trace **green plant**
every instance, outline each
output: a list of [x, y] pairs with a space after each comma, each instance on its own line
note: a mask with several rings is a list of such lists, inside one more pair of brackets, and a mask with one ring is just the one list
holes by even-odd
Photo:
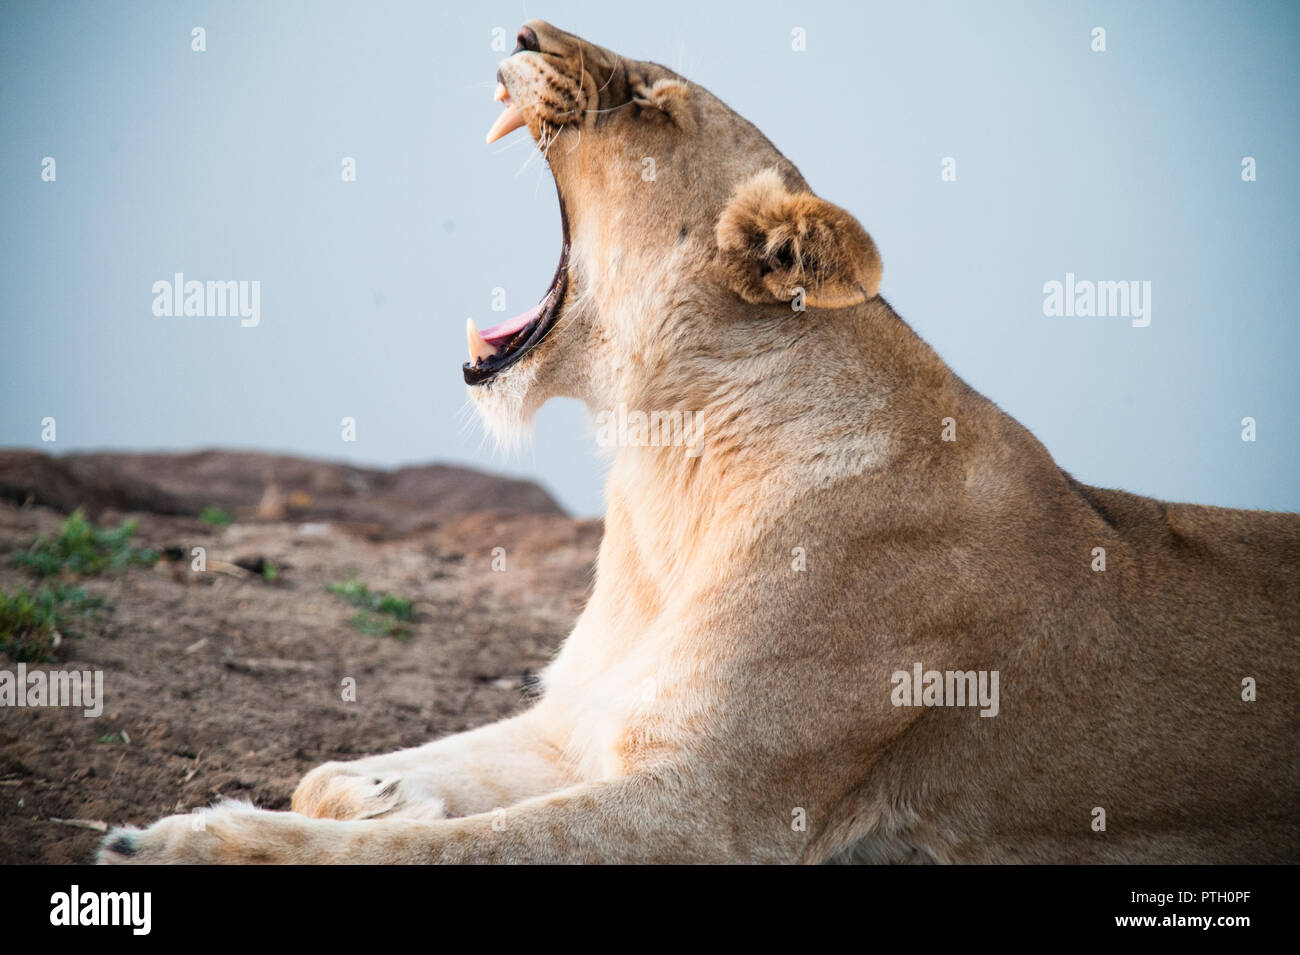
[[201, 521], [212, 526], [225, 526], [231, 524], [234, 520], [233, 516], [223, 509], [214, 506], [204, 507], [199, 516]]
[[43, 578], [67, 572], [82, 576], [123, 570], [132, 565], [151, 565], [158, 560], [158, 554], [152, 550], [134, 547], [131, 542], [137, 527], [136, 520], [126, 520], [114, 530], [101, 529], [87, 520], [80, 509], [64, 520], [55, 536], [37, 538], [29, 549], [16, 552], [11, 559], [15, 565], [24, 567]]
[[[58, 637], [81, 637], [77, 629], [80, 621], [91, 618], [108, 607], [102, 598], [88, 596], [83, 588], [42, 582], [35, 590], [20, 588], [0, 593], [0, 650], [16, 662], [54, 662]], [[13, 564], [27, 569], [40, 579], [61, 576], [78, 577], [121, 571], [133, 565], [153, 565], [160, 556], [154, 551], [134, 546], [131, 542], [137, 527], [135, 520], [128, 520], [111, 530], [98, 527], [77, 510], [64, 520], [55, 535], [38, 537], [28, 549], [15, 552], [12, 557]]]
[[372, 591], [367, 584], [361, 581], [355, 575], [350, 577], [343, 583], [328, 585], [325, 589], [351, 605], [367, 611], [392, 617], [398, 620], [409, 621], [414, 620], [414, 611], [411, 601], [388, 593]]
[[387, 636], [402, 640], [410, 639], [411, 630], [405, 623], [413, 620], [415, 616], [411, 601], [389, 593], [373, 591], [354, 575], [342, 583], [327, 585], [326, 590], [362, 611], [350, 618], [351, 624], [362, 634], [373, 636]]
[[79, 620], [92, 617], [106, 606], [102, 599], [88, 596], [82, 588], [70, 589], [59, 586], [43, 585], [34, 592], [21, 589], [0, 593], [0, 650], [15, 662], [38, 663], [55, 661], [56, 636], [79, 637], [74, 628]]

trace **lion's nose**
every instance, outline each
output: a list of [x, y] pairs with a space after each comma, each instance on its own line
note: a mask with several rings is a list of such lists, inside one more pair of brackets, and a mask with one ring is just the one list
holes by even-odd
[[531, 27], [523, 26], [519, 31], [517, 37], [517, 45], [512, 54], [524, 51], [540, 52], [540, 46], [537, 35]]

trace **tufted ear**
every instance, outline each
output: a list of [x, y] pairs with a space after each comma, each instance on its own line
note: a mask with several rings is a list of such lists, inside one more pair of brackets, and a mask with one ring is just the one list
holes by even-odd
[[883, 266], [873, 241], [852, 215], [807, 191], [789, 192], [777, 170], [773, 167], [756, 174], [738, 185], [717, 222], [716, 235], [720, 259], [734, 290], [749, 303], [791, 302], [802, 288], [804, 304], [810, 307], [832, 309], [858, 304], [877, 295]]
[[634, 86], [633, 91], [634, 102], [645, 111], [645, 115], [666, 120], [684, 131], [690, 131], [694, 125], [694, 117], [689, 86], [684, 82], [674, 78], [662, 78], [651, 84]]

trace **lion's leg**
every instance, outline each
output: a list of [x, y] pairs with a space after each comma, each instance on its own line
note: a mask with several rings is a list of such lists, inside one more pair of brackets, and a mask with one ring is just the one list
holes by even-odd
[[340, 820], [396, 816], [431, 819], [473, 814], [515, 804], [534, 796], [556, 791], [577, 781], [562, 767], [558, 753], [532, 728], [526, 714], [413, 748], [348, 762], [329, 762], [309, 772], [298, 785], [292, 799], [292, 810], [303, 815]]
[[383, 818], [365, 821], [316, 820], [293, 812], [267, 812], [235, 804], [210, 809], [202, 826], [189, 816], [171, 816], [142, 831], [119, 830], [109, 834], [99, 852], [101, 863], [293, 863], [297, 864], [687, 862], [796, 860], [803, 843], [778, 821], [760, 829], [762, 814], [728, 815], [722, 799], [701, 793], [687, 800], [677, 787], [657, 779], [632, 777], [604, 782], [582, 784], [499, 811], [446, 820]]

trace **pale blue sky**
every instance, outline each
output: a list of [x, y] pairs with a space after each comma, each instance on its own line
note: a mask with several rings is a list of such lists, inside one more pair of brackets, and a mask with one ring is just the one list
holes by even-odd
[[[464, 318], [492, 324], [491, 289], [506, 288], [508, 316], [532, 305], [546, 288], [559, 253], [558, 216], [549, 179], [516, 136], [486, 148], [482, 136], [494, 118], [492, 33], [538, 16], [622, 53], [676, 67], [757, 124], [800, 168], [817, 192], [857, 214], [883, 252], [883, 294], [964, 378], [1029, 427], [1079, 480], [1177, 500], [1300, 510], [1297, 267], [1300, 4], [1280, 3], [570, 3], [221, 3], [8, 3], [0, 12], [0, 244], [0, 444], [60, 450], [252, 447], [374, 463], [453, 461], [536, 478], [576, 514], [601, 513], [601, 467], [585, 412], [573, 402], [552, 403], [539, 417], [534, 444], [515, 458], [500, 458], [464, 410]], [[189, 278], [261, 281], [261, 325], [242, 329], [237, 318], [155, 318], [151, 285], [179, 270]], [[1152, 324], [1134, 329], [1126, 319], [1044, 317], [1042, 285], [1070, 272], [1082, 279], [1151, 281]], [[57, 417], [58, 443], [40, 445], [41, 418]], [[358, 181], [340, 181], [341, 157], [356, 157]], [[1242, 417], [1258, 419], [1258, 441], [1240, 441]], [[341, 417], [357, 418], [357, 442], [340, 440]], [[207, 52], [190, 51], [192, 27], [206, 28]], [[57, 159], [57, 181], [41, 182], [42, 157]], [[942, 158], [956, 158], [957, 182], [940, 181]], [[1107, 52], [1091, 52], [1091, 29], [1105, 27]], [[1256, 158], [1258, 181], [1242, 182], [1242, 157]], [[793, 28], [806, 30], [807, 51], [791, 50]]]

